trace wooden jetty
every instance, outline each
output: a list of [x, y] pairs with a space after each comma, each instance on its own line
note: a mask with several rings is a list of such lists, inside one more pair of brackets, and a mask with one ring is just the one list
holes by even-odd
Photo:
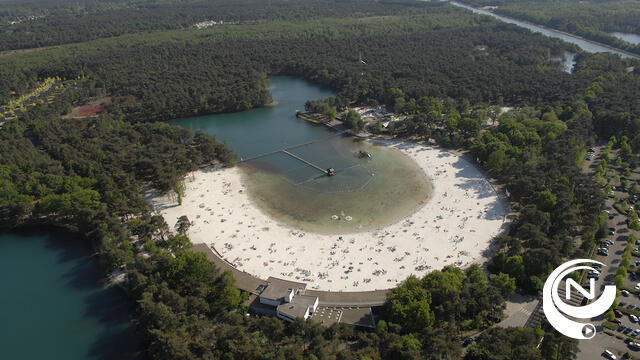
[[294, 154], [289, 151], [300, 147], [327, 140], [330, 138], [340, 135], [347, 131], [340, 131], [335, 134], [330, 135], [326, 137], [321, 138], [298, 144], [284, 148], [264, 153], [244, 159], [241, 159], [240, 162], [244, 162], [258, 159], [264, 157], [281, 153], [288, 155], [318, 170], [327, 175], [331, 176], [337, 173], [332, 168], [328, 169], [324, 169], [316, 164], [313, 163], [299, 156]]
[[324, 173], [329, 174], [329, 171], [326, 170], [322, 168], [317, 165], [310, 162], [284, 149], [283, 148], [282, 152], [298, 160], [303, 162], [308, 165]]
[[240, 160], [240, 162], [244, 162], [254, 160], [271, 155], [274, 155], [279, 153], [283, 153], [292, 157], [316, 169], [329, 176], [333, 176], [336, 172], [333, 168], [325, 169], [301, 157], [290, 152], [289, 150], [312, 144], [317, 142], [324, 141], [330, 138], [341, 135], [349, 130], [344, 128], [341, 122], [337, 120], [327, 121], [320, 121], [314, 118], [310, 117], [303, 113], [297, 112], [296, 116], [308, 121], [326, 126], [335, 131], [336, 133], [328, 136], [302, 143], [276, 150], [264, 153]]

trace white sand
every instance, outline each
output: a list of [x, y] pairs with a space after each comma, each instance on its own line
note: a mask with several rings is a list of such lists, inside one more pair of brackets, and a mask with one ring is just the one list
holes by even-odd
[[503, 230], [507, 206], [477, 168], [468, 161], [445, 150], [409, 142], [386, 141], [387, 145], [395, 148], [413, 158], [433, 181], [433, 193], [426, 204], [399, 222], [375, 231], [338, 235], [308, 233], [282, 225], [267, 215], [252, 202], [242, 181], [242, 170], [236, 167], [218, 170], [207, 169], [191, 173], [185, 181], [186, 193], [182, 206], [178, 206], [174, 196], [156, 196], [148, 199], [161, 214], [172, 227], [180, 216], [187, 215], [193, 224], [188, 234], [194, 243], [206, 243], [237, 268], [264, 279], [271, 276], [309, 283], [308, 288], [338, 291], [357, 291], [393, 288], [411, 273], [422, 276], [430, 270], [453, 264], [463, 267], [474, 262], [484, 262], [493, 237]]

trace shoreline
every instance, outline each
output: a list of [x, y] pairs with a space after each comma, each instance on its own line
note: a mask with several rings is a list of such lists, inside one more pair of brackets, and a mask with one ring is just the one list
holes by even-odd
[[[267, 201], [263, 200], [249, 185], [246, 191], [252, 204], [258, 208], [268, 216], [276, 221], [279, 225], [308, 233], [312, 233], [320, 235], [336, 235], [365, 233], [381, 229], [399, 222], [412, 215], [426, 205], [431, 199], [434, 186], [433, 180], [426, 171], [411, 158], [399, 150], [398, 155], [408, 162], [412, 162], [416, 169], [425, 179], [427, 196], [419, 202], [400, 215], [391, 216], [391, 219], [381, 222], [376, 220], [376, 225], [360, 225], [356, 228], [344, 229], [335, 228], [331, 230], [314, 223], [304, 222], [297, 220], [291, 216], [280, 213], [276, 210], [271, 208]], [[249, 172], [256, 171], [261, 171], [249, 165], [238, 164], [237, 167], [241, 169], [240, 174], [242, 184], [247, 185], [251, 183]], [[372, 145], [376, 146], [387, 147], [386, 143], [373, 141], [359, 136], [351, 136], [354, 138], [366, 141]]]
[[202, 169], [187, 176], [187, 189], [182, 206], [178, 206], [170, 196], [151, 195], [146, 198], [164, 217], [171, 228], [180, 215], [187, 215], [193, 223], [189, 235], [193, 243], [204, 243], [233, 267], [261, 279], [271, 276], [308, 283], [308, 289], [327, 291], [356, 292], [394, 288], [410, 274], [422, 276], [429, 271], [451, 265], [463, 267], [485, 261], [492, 249], [492, 239], [505, 229], [509, 206], [472, 162], [447, 150], [414, 142], [375, 138], [368, 140], [399, 150], [416, 162], [432, 183], [432, 191], [427, 200], [412, 213], [401, 218], [398, 222], [369, 231], [336, 235], [308, 233], [280, 223], [261, 210], [250, 198], [239, 168]]

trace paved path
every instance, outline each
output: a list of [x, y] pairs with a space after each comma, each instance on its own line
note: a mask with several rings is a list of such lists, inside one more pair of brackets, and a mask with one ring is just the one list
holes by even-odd
[[[389, 290], [364, 291], [360, 292], [337, 292], [324, 291], [306, 290], [305, 294], [319, 297], [319, 305], [330, 306], [341, 306], [345, 307], [354, 306], [380, 306], [384, 304], [386, 300], [386, 295]], [[236, 281], [235, 286], [244, 291], [258, 295], [257, 288], [261, 285], [267, 285], [267, 281], [258, 278], [252, 275], [237, 269], [221, 258], [210, 248], [205, 244], [201, 243], [199, 244], [194, 244], [192, 248], [195, 251], [204, 253], [209, 260], [221, 271], [231, 271]]]
[[530, 295], [523, 295], [515, 293], [508, 297], [506, 302], [505, 319], [496, 325], [503, 328], [512, 327], [524, 327], [530, 317], [540, 301], [539, 297], [537, 297]]

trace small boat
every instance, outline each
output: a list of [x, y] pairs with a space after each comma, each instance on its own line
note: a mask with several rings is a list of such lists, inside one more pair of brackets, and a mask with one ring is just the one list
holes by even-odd
[[296, 114], [297, 117], [310, 122], [318, 124], [323, 122], [322, 121], [314, 118], [306, 114], [302, 113], [298, 111]]
[[372, 157], [371, 154], [365, 151], [360, 150], [358, 154], [359, 158], [370, 158]]
[[327, 176], [331, 176], [335, 175], [335, 170], [333, 168], [329, 168], [326, 170]]

